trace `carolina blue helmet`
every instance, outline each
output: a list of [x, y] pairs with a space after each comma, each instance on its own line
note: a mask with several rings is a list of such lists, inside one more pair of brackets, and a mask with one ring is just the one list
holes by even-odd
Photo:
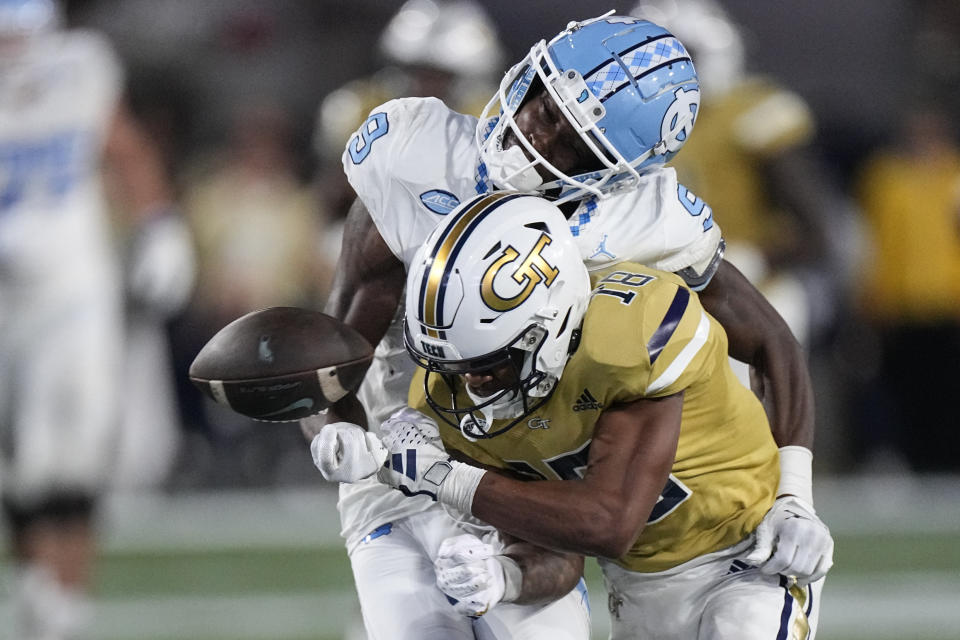
[[[571, 24], [548, 43], [543, 40], [533, 46], [525, 58], [507, 72], [498, 91], [484, 111], [477, 128], [477, 139], [482, 159], [493, 182], [500, 188], [544, 192], [560, 188], [557, 203], [592, 196], [601, 198], [635, 187], [641, 174], [667, 162], [681, 147], [694, 126], [700, 100], [699, 82], [689, 54], [677, 38], [655, 23], [610, 13], [596, 18]], [[537, 151], [519, 129], [514, 117], [537, 77], [564, 115], [604, 168], [575, 176], [562, 173]], [[502, 143], [507, 130], [512, 130], [520, 144], [505, 150]], [[545, 167], [556, 179], [545, 183], [536, 168]]]

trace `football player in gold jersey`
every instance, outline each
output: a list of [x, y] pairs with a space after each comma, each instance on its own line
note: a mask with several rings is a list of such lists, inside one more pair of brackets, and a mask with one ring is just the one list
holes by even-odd
[[[563, 214], [549, 202], [529, 195], [502, 193], [480, 196], [462, 206], [426, 240], [408, 273], [405, 336], [408, 350], [423, 368], [411, 387], [410, 406], [384, 423], [381, 480], [409, 495], [423, 494], [540, 547], [599, 558], [612, 603], [612, 638], [813, 638], [823, 577], [832, 563], [832, 546], [807, 558], [789, 558], [811, 582], [760, 571], [748, 562], [758, 527], [777, 497], [797, 489], [781, 477], [777, 450], [761, 403], [736, 378], [728, 364], [726, 334], [679, 277], [626, 262], [594, 274], [592, 287]], [[471, 614], [480, 615], [499, 602], [564, 594], [571, 585], [552, 583], [528, 556], [501, 551], [470, 535], [448, 540], [437, 561], [438, 585]], [[829, 539], [829, 531], [811, 510], [799, 505], [785, 516], [805, 521], [804, 535]]]

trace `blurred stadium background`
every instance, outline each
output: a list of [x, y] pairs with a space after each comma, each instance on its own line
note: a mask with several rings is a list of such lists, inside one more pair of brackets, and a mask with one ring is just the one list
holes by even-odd
[[[126, 65], [130, 104], [162, 148], [183, 210], [197, 233], [198, 285], [190, 306], [168, 324], [170, 370], [161, 372], [177, 392], [169, 401], [174, 424], [147, 429], [124, 449], [124, 468], [102, 513], [102, 561], [97, 570], [97, 640], [357, 639], [358, 610], [350, 568], [338, 534], [336, 491], [315, 473], [297, 427], [254, 425], [204, 402], [186, 383], [186, 367], [206, 338], [235, 316], [261, 306], [321, 304], [338, 243], [337, 163], [325, 154], [317, 123], [320, 104], [337, 89], [386, 65], [378, 40], [401, 0], [75, 0], [64, 3], [69, 24], [98, 29], [109, 35]], [[936, 354], [960, 348], [936, 342], [912, 361], [911, 388], [885, 387], [881, 374], [888, 317], [873, 315], [857, 294], [866, 276], [854, 265], [848, 281], [831, 284], [830, 308], [813, 319], [807, 343], [817, 396], [816, 505], [836, 537], [836, 564], [825, 585], [820, 640], [881, 638], [942, 639], [960, 637], [960, 419], [947, 382], [960, 380], [960, 359], [926, 368]], [[776, 79], [806, 100], [817, 124], [810, 149], [851, 204], [854, 227], [835, 230], [852, 254], [862, 252], [861, 174], [875, 152], [896, 141], [911, 113], [935, 104], [945, 125], [934, 136], [956, 154], [960, 103], [960, 7], [955, 0], [815, 0], [768, 3], [728, 0], [723, 4], [743, 29], [749, 67]], [[284, 265], [262, 263], [249, 238], [217, 237], [214, 220], [242, 227], [228, 218], [237, 202], [217, 191], [216, 173], [224, 166], [255, 166], [270, 165], [263, 184], [281, 185], [264, 203], [267, 218], [282, 206], [291, 237], [310, 229], [308, 247], [291, 246], [288, 236], [275, 241], [288, 252]], [[507, 64], [572, 20], [613, 9], [626, 13], [637, 3], [621, 0], [604, 2], [484, 0]], [[590, 566], [595, 638], [604, 638], [608, 622], [599, 572]], [[0, 558], [0, 635], [8, 628], [11, 565]], [[953, 332], [960, 323], [960, 284], [942, 304]], [[889, 419], [894, 396], [924, 415]], [[960, 239], [960, 174], [953, 174], [955, 231]], [[223, 282], [248, 272], [250, 288], [224, 293]], [[912, 234], [913, 212], [905, 208], [902, 236], [907, 243]], [[926, 443], [918, 452], [900, 447], [904, 440]], [[244, 224], [270, 226], [252, 214]]]

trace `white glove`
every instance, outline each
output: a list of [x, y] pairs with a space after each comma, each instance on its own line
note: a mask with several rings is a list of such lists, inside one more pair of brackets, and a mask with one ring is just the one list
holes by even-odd
[[310, 448], [314, 463], [326, 480], [351, 483], [370, 476], [380, 469], [387, 457], [387, 452], [376, 435], [366, 431], [354, 424], [345, 422], [326, 424], [313, 439]]
[[499, 548], [473, 535], [465, 534], [444, 540], [434, 561], [437, 585], [444, 594], [456, 600], [454, 607], [457, 612], [463, 615], [475, 617], [481, 616], [502, 601], [512, 601], [519, 595], [522, 573], [516, 562], [510, 558], [499, 554]]
[[194, 249], [190, 232], [186, 224], [176, 211], [159, 215], [145, 224], [137, 233], [129, 249], [128, 263], [126, 267], [128, 292], [134, 301], [157, 313], [168, 315], [178, 312], [188, 301], [193, 288], [196, 272]]
[[436, 422], [412, 408], [404, 408], [395, 413], [382, 423], [380, 429], [382, 442], [389, 452], [387, 463], [378, 475], [380, 480], [409, 496], [425, 494], [435, 500], [440, 487], [452, 469], [450, 458], [444, 449]]
[[794, 576], [800, 584], [806, 584], [822, 578], [832, 566], [834, 543], [828, 528], [817, 516], [811, 504], [795, 496], [785, 496], [777, 499], [756, 529], [756, 540], [753, 549], [744, 559], [746, 563], [758, 566], [763, 573]]

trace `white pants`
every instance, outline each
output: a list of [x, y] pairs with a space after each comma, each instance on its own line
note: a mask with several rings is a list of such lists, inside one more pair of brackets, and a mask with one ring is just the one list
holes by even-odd
[[823, 579], [802, 587], [782, 576], [765, 574], [741, 561], [753, 542], [753, 537], [737, 545], [690, 561], [668, 571], [647, 574], [628, 571], [610, 562], [600, 562], [608, 592], [611, 617], [611, 640], [813, 640], [816, 632]]
[[433, 560], [444, 538], [468, 532], [438, 506], [377, 528], [349, 552], [368, 640], [588, 640], [591, 631], [586, 590], [583, 582], [568, 595], [548, 605], [526, 606], [500, 603], [479, 619], [473, 619], [456, 613], [445, 595], [436, 587]]
[[118, 301], [113, 291], [80, 288], [66, 295], [48, 295], [38, 290], [31, 299], [22, 291], [5, 291], [0, 285], [0, 297], [14, 312], [0, 316], [0, 432], [2, 491], [5, 497], [26, 508], [61, 491], [95, 494], [101, 490], [110, 473], [118, 422], [118, 394], [124, 390], [120, 382], [123, 329]]

